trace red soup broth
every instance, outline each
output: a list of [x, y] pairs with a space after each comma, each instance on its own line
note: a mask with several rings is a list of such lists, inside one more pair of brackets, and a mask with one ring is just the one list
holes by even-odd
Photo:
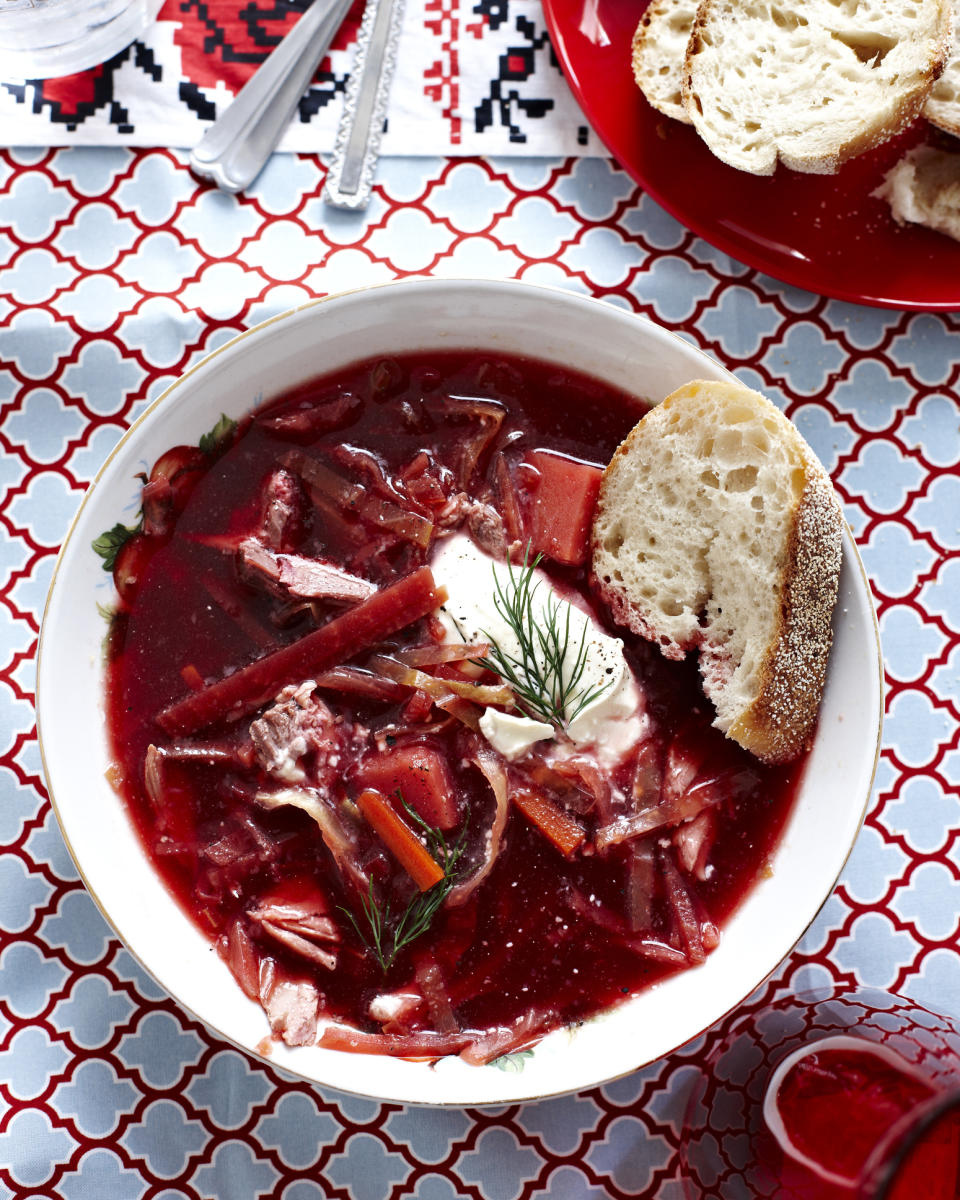
[[[148, 854], [185, 912], [220, 948], [245, 991], [263, 1003], [276, 1033], [293, 1042], [312, 1040], [327, 1018], [400, 1041], [378, 1047], [399, 1054], [436, 1033], [481, 1061], [534, 1039], [550, 1028], [584, 1019], [709, 954], [724, 921], [762, 874], [792, 804], [802, 764], [766, 768], [713, 728], [694, 662], [667, 662], [657, 648], [614, 625], [588, 581], [582, 512], [592, 501], [599, 470], [644, 411], [639, 400], [564, 368], [522, 358], [457, 352], [420, 354], [359, 363], [271, 401], [201, 459], [185, 455], [170, 495], [162, 481], [144, 500], [145, 527], [134, 547], [138, 562], [113, 622], [108, 679], [109, 726], [125, 799]], [[336, 619], [364, 601], [298, 598], [243, 558], [250, 538], [267, 550], [271, 571], [316, 558], [381, 591], [429, 563], [435, 544], [459, 528], [484, 543], [546, 541], [542, 567], [560, 594], [574, 596], [609, 634], [621, 638], [649, 714], [645, 770], [660, 782], [678, 772], [710, 787], [711, 801], [693, 852], [683, 849], [690, 818], [598, 850], [596, 829], [634, 805], [640, 764], [631, 756], [599, 784], [589, 770], [558, 777], [535, 747], [529, 759], [497, 764], [511, 793], [499, 852], [483, 880], [461, 904], [441, 904], [423, 935], [405, 944], [386, 967], [371, 948], [367, 904], [375, 904], [388, 927], [417, 897], [416, 886], [355, 804], [364, 786], [362, 763], [377, 757], [376, 780], [396, 814], [427, 845], [425, 830], [384, 784], [383, 756], [418, 747], [432, 755], [426, 789], [407, 774], [411, 801], [460, 853], [455, 885], [480, 869], [495, 816], [494, 791], [477, 762], [492, 759], [482, 735], [419, 689], [374, 677], [369, 694], [331, 682], [317, 691], [325, 709], [320, 721], [336, 748], [311, 746], [299, 764], [301, 787], [320, 783], [324, 803], [349, 842], [346, 871], [310, 813], [289, 805], [265, 807], [256, 796], [292, 786], [269, 772], [251, 746], [251, 726], [274, 702], [183, 735], [167, 733], [156, 719], [169, 706]], [[443, 639], [429, 615], [360, 650], [346, 665], [353, 668]], [[530, 789], [583, 838], [565, 855], [530, 814]], [[271, 996], [278, 980], [300, 989], [315, 1014], [295, 1022]], [[456, 661], [422, 668], [435, 677], [476, 680], [478, 669]], [[371, 1016], [371, 1000], [395, 992], [409, 997], [396, 1017]], [[294, 671], [280, 686], [314, 677]]]

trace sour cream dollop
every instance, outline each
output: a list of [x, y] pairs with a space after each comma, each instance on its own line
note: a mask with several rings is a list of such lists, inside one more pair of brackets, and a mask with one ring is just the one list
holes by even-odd
[[[535, 620], [545, 626], [549, 611], [556, 607], [555, 619], [564, 629], [568, 618], [570, 632], [563, 667], [565, 678], [570, 676], [586, 632], [585, 666], [568, 708], [577, 709], [577, 697], [602, 688], [602, 692], [583, 706], [574, 718], [565, 722], [571, 752], [588, 749], [606, 767], [616, 766], [639, 740], [642, 732], [642, 696], [623, 653], [623, 642], [606, 634], [591, 615], [561, 596], [543, 571], [534, 569], [532, 606]], [[511, 585], [507, 566], [482, 552], [467, 535], [456, 535], [442, 543], [431, 563], [435, 580], [446, 587], [449, 598], [438, 614], [451, 641], [481, 642], [494, 640], [505, 655], [519, 656], [521, 647], [514, 631], [498, 610], [495, 601], [497, 583], [508, 593]], [[504, 713], [489, 707], [480, 719], [480, 729], [492, 746], [510, 761], [520, 758], [536, 743], [557, 737], [554, 724], [518, 713]], [[557, 743], [558, 752], [569, 743]]]

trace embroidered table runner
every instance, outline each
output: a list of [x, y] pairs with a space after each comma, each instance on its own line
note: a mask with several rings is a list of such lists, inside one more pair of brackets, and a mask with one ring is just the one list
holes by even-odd
[[[407, 0], [382, 152], [386, 155], [563, 155], [604, 153], [575, 102], [552, 52], [540, 0]], [[0, 145], [13, 146], [117, 145], [191, 147], [308, 6], [308, 0], [166, 0], [158, 19], [140, 39], [98, 68], [59, 79], [0, 83]], [[307, 152], [332, 151], [363, 5], [357, 0], [281, 142], [280, 150]]]

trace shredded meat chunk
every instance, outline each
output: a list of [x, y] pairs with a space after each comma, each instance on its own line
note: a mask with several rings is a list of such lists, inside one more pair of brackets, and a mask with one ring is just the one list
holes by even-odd
[[337, 963], [337, 947], [340, 941], [340, 931], [330, 915], [326, 899], [320, 891], [311, 887], [291, 888], [282, 886], [263, 898], [247, 915], [260, 926], [264, 933], [296, 954], [329, 970], [333, 970]]
[[510, 539], [506, 531], [503, 519], [497, 511], [488, 504], [475, 501], [467, 515], [467, 529], [477, 546], [493, 557], [504, 560], [509, 556], [514, 556], [520, 548], [519, 541]]
[[287, 976], [272, 958], [261, 959], [259, 998], [267, 1014], [272, 1031], [290, 1046], [307, 1045], [315, 1042], [317, 1035], [317, 1017], [320, 995], [316, 987], [307, 980]]
[[271, 590], [285, 598], [298, 599], [320, 599], [346, 603], [356, 603], [373, 595], [377, 590], [375, 585], [334, 565], [300, 555], [275, 553], [255, 538], [248, 538], [239, 546], [239, 566], [244, 576], [252, 581], [263, 582]]
[[508, 538], [503, 519], [494, 507], [488, 503], [471, 497], [461, 490], [450, 496], [435, 516], [435, 524], [442, 530], [453, 530], [465, 524], [468, 532], [478, 547], [486, 553], [501, 561], [505, 561], [508, 556], [515, 558], [523, 552], [519, 540]]
[[276, 551], [287, 550], [298, 544], [303, 535], [306, 503], [299, 480], [287, 469], [279, 467], [271, 473], [264, 488], [261, 499], [261, 537], [267, 548]]
[[314, 694], [316, 683], [311, 679], [299, 685], [291, 685], [281, 691], [275, 704], [250, 725], [250, 733], [258, 763], [266, 772], [287, 783], [303, 782], [307, 777], [299, 761], [311, 751], [314, 756], [313, 775], [319, 786], [326, 786], [334, 780], [340, 763], [343, 741], [341, 728], [328, 706]]

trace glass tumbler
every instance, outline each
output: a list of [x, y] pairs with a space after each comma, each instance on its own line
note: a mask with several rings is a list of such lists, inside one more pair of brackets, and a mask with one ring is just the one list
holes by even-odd
[[0, 0], [0, 80], [7, 82], [69, 75], [104, 62], [142, 34], [160, 10], [163, 0]]
[[786, 998], [730, 1018], [690, 1095], [681, 1142], [681, 1173], [687, 1200], [960, 1200], [960, 1029], [952, 1022], [903, 997], [865, 988], [849, 992], [820, 992]]

